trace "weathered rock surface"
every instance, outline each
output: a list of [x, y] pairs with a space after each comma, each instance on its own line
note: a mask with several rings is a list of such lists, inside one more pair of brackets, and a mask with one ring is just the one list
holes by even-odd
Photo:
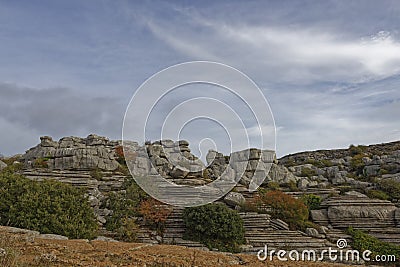
[[242, 194], [237, 192], [230, 192], [224, 197], [224, 201], [229, 205], [234, 207], [243, 205], [246, 201], [246, 200]]
[[[191, 153], [188, 142], [184, 141], [161, 140], [141, 146], [135, 142], [129, 142], [124, 156], [133, 161], [134, 176], [144, 173], [158, 174], [176, 184], [195, 186], [199, 186], [209, 183], [223, 175], [227, 180], [240, 182], [234, 189], [221, 200], [233, 208], [253, 198], [256, 193], [249, 193], [248, 188], [255, 174], [265, 180], [262, 186], [268, 187], [271, 181], [296, 199], [307, 193], [319, 196], [324, 200], [319, 209], [311, 211], [312, 221], [322, 227], [305, 229], [305, 233], [289, 230], [288, 224], [281, 220], [273, 219], [267, 214], [241, 213], [245, 223], [247, 245], [243, 247], [249, 252], [254, 252], [266, 243], [281, 249], [292, 242], [295, 247], [323, 249], [341, 235], [345, 236], [343, 231], [350, 226], [368, 231], [373, 235], [385, 241], [400, 244], [400, 212], [397, 203], [369, 198], [369, 190], [378, 189], [374, 181], [389, 179], [400, 182], [400, 142], [357, 148], [308, 152], [287, 156], [276, 162], [273, 153], [265, 157], [262, 150], [252, 149], [236, 152], [229, 156], [210, 150], [206, 157], [207, 166]], [[104, 224], [112, 211], [103, 207], [109, 193], [123, 190], [122, 185], [128, 174], [120, 172], [119, 158], [116, 149], [123, 144], [119, 141], [110, 141], [104, 137], [90, 135], [86, 138], [66, 137], [54, 142], [50, 137], [42, 137], [39, 145], [29, 150], [22, 158], [25, 167], [22, 173], [32, 180], [52, 179], [86, 188], [89, 201], [95, 212], [99, 225]], [[167, 225], [163, 236], [142, 226], [139, 232], [139, 241], [150, 243], [168, 243], [203, 248], [201, 244], [183, 239], [184, 226], [182, 219], [182, 210], [176, 209], [167, 221]], [[100, 170], [100, 175], [94, 175], [91, 170]]]
[[335, 228], [344, 229], [351, 227], [362, 229], [380, 228], [389, 227], [396, 227], [395, 214], [397, 208], [394, 204], [388, 201], [373, 199], [351, 195], [348, 196], [332, 197], [321, 203], [321, 210], [317, 211], [312, 211], [311, 216], [312, 214], [313, 221], [322, 225], [331, 225]]
[[53, 170], [85, 170], [97, 168], [104, 170], [116, 170], [119, 165], [116, 159], [115, 148], [121, 144], [117, 141], [110, 141], [106, 138], [91, 134], [87, 138], [71, 137], [65, 137], [56, 142], [52, 140], [52, 138], [47, 136], [41, 137], [41, 143], [35, 147], [28, 150], [22, 159], [27, 167], [34, 167], [38, 165], [41, 167], [46, 167]]

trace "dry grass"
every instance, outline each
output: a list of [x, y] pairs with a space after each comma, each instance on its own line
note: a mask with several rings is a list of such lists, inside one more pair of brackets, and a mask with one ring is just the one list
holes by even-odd
[[211, 266], [215, 267], [222, 266], [286, 266], [290, 267], [299, 266], [319, 266], [323, 267], [346, 266], [339, 264], [315, 262], [281, 262], [277, 260], [265, 262], [261, 262], [254, 256], [250, 255], [210, 252], [170, 245], [153, 245], [137, 243], [113, 242], [78, 240], [50, 240], [28, 237], [24, 235], [16, 235], [2, 232], [0, 226], [0, 247], [6, 251], [6, 254], [0, 257], [0, 267], [31, 267], [38, 266], [42, 267], [53, 266], [61, 267], [74, 266], [96, 266], [100, 267], [113, 266], [136, 266], [159, 267], [178, 267]]

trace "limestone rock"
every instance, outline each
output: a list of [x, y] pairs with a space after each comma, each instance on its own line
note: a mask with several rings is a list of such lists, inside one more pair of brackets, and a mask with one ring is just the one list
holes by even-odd
[[306, 228], [305, 233], [309, 236], [318, 238], [322, 238], [324, 237], [320, 234], [319, 233], [315, 228]]
[[[344, 196], [333, 197], [326, 200], [321, 203], [321, 208], [325, 208], [325, 212], [328, 218], [328, 222], [335, 228], [344, 229], [351, 226], [356, 228], [367, 229], [373, 228], [396, 227], [395, 217], [396, 207], [392, 202], [375, 199], [370, 199], [366, 197]], [[315, 215], [312, 210], [311, 214], [314, 221], [318, 223], [323, 220], [314, 220]]]
[[242, 194], [237, 192], [229, 192], [224, 198], [225, 203], [226, 203], [229, 205], [234, 207], [237, 206], [243, 205], [246, 201], [246, 200]]
[[85, 170], [97, 168], [109, 171], [117, 169], [119, 165], [115, 158], [115, 147], [121, 143], [119, 142], [110, 142], [107, 138], [91, 134], [87, 138], [71, 137], [66, 137], [62, 138], [57, 142], [53, 141], [52, 138], [47, 136], [41, 137], [41, 143], [35, 147], [28, 150], [22, 158], [26, 167], [32, 167], [33, 163], [37, 160], [45, 158], [47, 167], [54, 170]]
[[263, 182], [266, 183], [273, 181], [279, 183], [279, 184], [292, 182], [296, 182], [300, 179], [291, 172], [284, 166], [279, 164], [272, 164], [266, 180]]
[[366, 195], [356, 191], [352, 190], [352, 191], [345, 192], [346, 197], [347, 196], [351, 196], [364, 198], [368, 198]]
[[97, 237], [92, 241], [97, 241], [112, 242], [120, 242], [112, 238], [103, 236], [99, 236]]
[[310, 181], [306, 178], [302, 178], [298, 181], [297, 186], [300, 189], [306, 189], [310, 183]]

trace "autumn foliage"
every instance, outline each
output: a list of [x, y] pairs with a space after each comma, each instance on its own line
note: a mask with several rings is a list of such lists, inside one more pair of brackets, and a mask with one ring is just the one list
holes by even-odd
[[124, 153], [123, 146], [117, 146], [115, 149], [115, 153], [117, 157], [117, 161], [121, 164], [126, 164], [125, 162], [125, 158]]
[[281, 191], [277, 190], [267, 191], [262, 192], [257, 196], [253, 202], [253, 204], [259, 211], [268, 213], [274, 218], [280, 219], [288, 223], [291, 229], [302, 229], [308, 218], [308, 209], [302, 200], [293, 197]]
[[172, 212], [172, 208], [170, 206], [163, 204], [157, 200], [153, 199], [154, 198], [149, 198], [149, 199], [142, 201], [139, 208], [139, 212], [143, 217], [145, 223], [151, 226], [158, 231], [162, 232], [164, 228], [166, 220], [171, 213]]

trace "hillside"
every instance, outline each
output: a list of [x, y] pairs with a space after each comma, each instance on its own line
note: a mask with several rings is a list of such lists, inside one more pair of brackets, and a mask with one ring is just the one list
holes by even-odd
[[[129, 266], [162, 266], [162, 260], [171, 261], [172, 266], [227, 266], [241, 258], [257, 267], [256, 253], [266, 245], [273, 249], [291, 248], [298, 251], [313, 250], [317, 252], [336, 247], [338, 239], [346, 239], [348, 246], [344, 249], [359, 248], [358, 238], [368, 238], [369, 248], [378, 254], [383, 252], [396, 255], [400, 250], [400, 142], [396, 142], [367, 146], [351, 146], [347, 149], [317, 151], [296, 153], [277, 160], [272, 156], [264, 157], [264, 151], [256, 149], [236, 152], [231, 155], [224, 155], [216, 151], [209, 151], [206, 166], [191, 153], [188, 142], [166, 140], [140, 145], [132, 141], [123, 153], [122, 142], [90, 134], [87, 138], [66, 137], [54, 142], [51, 137], [42, 137], [40, 143], [22, 155], [9, 158], [1, 158], [0, 169], [11, 170], [16, 174], [20, 174], [32, 181], [56, 181], [83, 189], [98, 226], [97, 235], [100, 240], [129, 241], [134, 243], [114, 242], [105, 242], [114, 256], [106, 257], [96, 253], [104, 243], [96, 241], [55, 240], [15, 247], [23, 261], [40, 251], [55, 251], [58, 259], [64, 259], [57, 266], [68, 266], [68, 259], [89, 265], [104, 266], [95, 260], [104, 259], [104, 265]], [[183, 208], [173, 207], [156, 202], [140, 190], [130, 175], [127, 166], [127, 160], [131, 160], [134, 175], [140, 175], [144, 172], [157, 172], [166, 179], [178, 185], [202, 186], [215, 181], [223, 172], [231, 179], [239, 181], [232, 191], [216, 201], [214, 205], [221, 205], [229, 210], [243, 226], [243, 242], [228, 247], [229, 239], [222, 241], [215, 236], [207, 240], [198, 237], [186, 227], [188, 218]], [[9, 216], [7, 207], [2, 207], [4, 217], [3, 224], [16, 227], [30, 224], [24, 218], [14, 221], [15, 216]], [[265, 178], [259, 190], [252, 193], [247, 189], [255, 172]], [[58, 248], [61, 246], [77, 246], [74, 256]], [[243, 253], [233, 255], [210, 252], [206, 250], [230, 250]], [[210, 222], [215, 222], [211, 215], [199, 214], [204, 222], [210, 216]], [[60, 231], [53, 232], [34, 228], [46, 234], [60, 234]], [[198, 197], [177, 192], [177, 196], [189, 198]], [[199, 263], [192, 264], [193, 254], [198, 255]], [[137, 259], [142, 259], [146, 265], [133, 262]], [[210, 264], [213, 258], [222, 265]], [[225, 229], [229, 219], [219, 229]], [[17, 196], [9, 203], [18, 202]], [[232, 164], [231, 158], [240, 159]], [[177, 258], [171, 257], [172, 254], [181, 255]], [[28, 215], [35, 218], [35, 213]]]

